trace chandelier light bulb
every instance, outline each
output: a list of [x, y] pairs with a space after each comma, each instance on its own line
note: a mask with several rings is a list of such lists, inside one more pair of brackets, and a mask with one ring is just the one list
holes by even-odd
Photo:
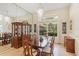
[[38, 11], [38, 17], [42, 17], [43, 15], [43, 9], [39, 8]]
[[60, 17], [56, 16], [54, 18], [56, 19]]

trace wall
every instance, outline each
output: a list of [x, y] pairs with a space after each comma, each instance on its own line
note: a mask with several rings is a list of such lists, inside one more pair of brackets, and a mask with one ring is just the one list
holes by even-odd
[[79, 4], [75, 3], [77, 4], [71, 4], [70, 11], [70, 17], [72, 21], [72, 33], [69, 34], [75, 39], [75, 49], [76, 55], [79, 55]]

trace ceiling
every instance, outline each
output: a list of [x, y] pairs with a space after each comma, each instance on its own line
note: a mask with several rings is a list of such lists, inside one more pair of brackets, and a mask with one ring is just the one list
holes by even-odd
[[27, 12], [23, 9], [19, 7], [15, 4], [9, 3], [0, 3], [0, 14], [6, 15], [9, 16], [14, 17], [18, 16], [16, 17], [20, 16], [24, 16], [28, 14], [28, 12]]
[[18, 3], [20, 4], [16, 4], [18, 5], [25, 9], [26, 10], [32, 13], [37, 11], [37, 9], [41, 7], [42, 8], [46, 11], [51, 10], [55, 10], [56, 9], [65, 7], [69, 5], [68, 3], [28, 3], [22, 4], [24, 3]]
[[44, 9], [44, 11], [54, 10], [60, 8], [62, 8], [70, 5], [67, 3], [40, 3], [42, 4], [38, 3], [0, 3], [0, 14], [2, 14], [7, 15], [12, 17], [19, 16], [23, 16], [29, 14], [35, 13], [38, 9], [39, 7], [40, 9], [40, 7]]

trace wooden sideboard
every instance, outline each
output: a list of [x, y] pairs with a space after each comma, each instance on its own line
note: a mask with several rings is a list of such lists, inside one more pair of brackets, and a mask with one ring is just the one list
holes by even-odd
[[64, 41], [64, 45], [66, 48], [67, 53], [68, 52], [75, 53], [75, 39], [69, 37], [65, 37]]

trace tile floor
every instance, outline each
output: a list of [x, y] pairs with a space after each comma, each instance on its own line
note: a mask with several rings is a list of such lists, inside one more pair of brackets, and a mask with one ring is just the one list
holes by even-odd
[[[22, 47], [18, 49], [17, 49], [10, 47], [10, 43], [9, 45], [1, 46], [0, 47], [0, 56], [23, 56], [23, 48]], [[55, 57], [56, 56], [74, 56], [76, 55], [68, 52], [67, 53], [65, 47], [63, 45], [59, 44], [55, 44], [54, 53], [53, 51]]]

